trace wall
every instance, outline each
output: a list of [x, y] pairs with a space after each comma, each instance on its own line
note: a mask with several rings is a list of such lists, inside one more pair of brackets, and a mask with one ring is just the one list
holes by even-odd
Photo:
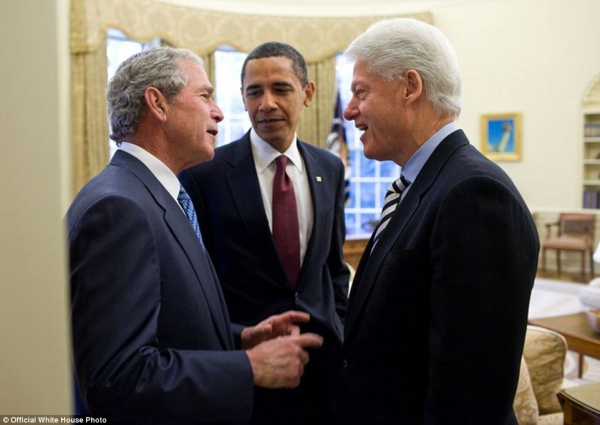
[[[546, 236], [545, 223], [555, 221], [560, 211], [579, 211], [582, 206], [582, 188], [583, 130], [582, 101], [590, 83], [600, 74], [600, 27], [597, 22], [600, 15], [600, 2], [593, 0], [505, 0], [480, 4], [466, 4], [439, 8], [434, 11], [434, 22], [448, 37], [455, 47], [461, 65], [464, 107], [459, 123], [477, 147], [480, 143], [480, 114], [517, 111], [523, 113], [523, 149], [521, 162], [499, 162], [516, 183], [534, 215], [541, 238]], [[573, 272], [580, 271], [580, 255], [573, 252], [562, 252], [563, 270]], [[549, 270], [556, 270], [555, 251], [548, 251], [547, 265]], [[596, 245], [600, 239], [597, 218]]]
[[518, 111], [523, 113], [523, 161], [500, 163], [519, 187], [531, 209], [581, 209], [582, 195], [582, 126], [581, 103], [586, 87], [600, 72], [600, 27], [600, 3], [596, 0], [510, 0], [441, 8], [434, 11], [434, 22], [448, 37], [455, 47], [460, 61], [464, 84], [463, 93], [464, 109], [459, 122], [469, 135], [473, 144], [479, 145], [479, 114]]
[[69, 127], [68, 98], [68, 0], [1, 0], [0, 5], [0, 50], [2, 54], [2, 66], [0, 70], [0, 125], [2, 129], [0, 146], [0, 415], [37, 415], [66, 414], [70, 412], [72, 396], [68, 336], [67, 282], [63, 232], [61, 221], [65, 205], [69, 169], [66, 165]]

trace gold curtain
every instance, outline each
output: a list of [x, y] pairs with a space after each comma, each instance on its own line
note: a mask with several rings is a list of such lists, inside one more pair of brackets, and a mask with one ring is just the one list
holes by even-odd
[[[107, 78], [106, 32], [104, 30], [94, 47], [86, 51], [71, 51], [71, 90], [72, 112], [72, 137], [73, 197], [86, 182], [105, 167], [108, 161], [109, 153], [109, 130], [105, 94]], [[82, 3], [73, 2], [72, 7], [71, 20], [72, 36], [78, 32], [82, 34], [84, 22], [80, 18], [81, 14], [73, 13]]]
[[320, 61], [307, 64], [309, 79], [315, 82], [316, 90], [312, 103], [309, 108], [305, 108], [301, 116], [298, 127], [298, 138], [305, 141], [320, 147], [325, 147], [334, 114], [335, 98], [335, 91], [336, 87], [335, 83], [336, 73], [335, 74], [336, 60], [335, 55]]
[[[333, 115], [335, 82], [334, 59], [336, 53], [345, 49], [350, 42], [375, 22], [385, 18], [381, 16], [344, 17], [316, 17], [266, 16], [219, 12], [163, 3], [153, 0], [71, 0], [70, 43], [72, 66], [73, 126], [73, 162], [74, 194], [88, 180], [105, 166], [109, 157], [108, 126], [104, 93], [107, 81], [106, 30], [111, 27], [121, 30], [130, 38], [142, 42], [159, 37], [170, 45], [189, 48], [204, 58], [209, 77], [214, 83], [214, 52], [220, 45], [229, 45], [243, 52], [248, 52], [257, 45], [267, 41], [277, 40], [293, 45], [303, 54], [309, 66], [309, 74], [316, 83], [317, 91], [312, 105], [304, 111], [298, 131], [299, 138], [324, 147]], [[433, 19], [429, 12], [405, 15], [431, 23]]]
[[210, 81], [213, 86], [215, 85], [215, 54], [214, 52], [210, 52], [201, 56], [204, 62], [204, 68]]

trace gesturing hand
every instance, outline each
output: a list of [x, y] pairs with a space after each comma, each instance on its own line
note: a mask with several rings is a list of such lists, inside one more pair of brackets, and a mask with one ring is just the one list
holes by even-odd
[[277, 315], [271, 316], [254, 326], [245, 328], [241, 334], [241, 345], [243, 349], [249, 349], [265, 341], [283, 336], [295, 335], [299, 335], [300, 331], [299, 326], [295, 323], [304, 323], [309, 321], [310, 317], [307, 313], [298, 311], [290, 311]]
[[299, 385], [301, 377], [304, 371], [304, 366], [309, 362], [309, 355], [305, 348], [319, 348], [323, 342], [323, 338], [317, 334], [306, 333], [301, 335], [284, 336], [261, 343], [247, 352], [253, 371], [255, 385], [266, 388], [293, 388]]

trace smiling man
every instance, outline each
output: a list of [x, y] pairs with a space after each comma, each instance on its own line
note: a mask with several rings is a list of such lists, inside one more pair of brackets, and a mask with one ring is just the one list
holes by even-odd
[[240, 349], [236, 348], [223, 296], [211, 263], [204, 250], [191, 202], [182, 189], [175, 175], [185, 168], [211, 159], [218, 122], [224, 117], [212, 98], [213, 90], [198, 56], [188, 50], [163, 47], [142, 52], [123, 62], [110, 82], [107, 93], [112, 138], [120, 147], [107, 167], [83, 187], [70, 207], [67, 215], [69, 239], [74, 364], [78, 385], [89, 414], [111, 418], [111, 423], [202, 423], [245, 424], [251, 416], [254, 388], [293, 388], [298, 385], [309, 355], [306, 349], [320, 347], [323, 338], [309, 333], [301, 335], [295, 322], [307, 322], [310, 315], [300, 312], [286, 312], [245, 328], [237, 335]]
[[360, 260], [348, 305], [336, 423], [341, 424], [410, 424], [517, 425], [512, 406], [517, 383], [526, 328], [530, 294], [536, 273], [539, 243], [536, 227], [525, 202], [506, 173], [474, 148], [456, 122], [461, 110], [461, 80], [454, 50], [443, 34], [434, 26], [412, 19], [396, 19], [376, 23], [350, 45], [345, 54], [355, 62], [351, 87], [353, 95], [343, 115], [361, 130], [365, 156], [380, 161], [392, 160], [401, 167], [401, 174], [388, 191], [379, 223]]
[[[194, 201], [207, 248], [213, 260], [222, 285], [232, 322], [246, 325], [257, 322], [270, 315], [293, 309], [310, 313], [311, 321], [301, 328], [306, 331], [316, 332], [324, 337], [323, 347], [313, 354], [299, 387], [293, 390], [256, 389], [252, 422], [256, 424], [331, 424], [335, 396], [335, 390], [341, 362], [342, 323], [345, 312], [349, 272], [343, 260], [342, 247], [345, 235], [344, 214], [344, 170], [341, 160], [327, 151], [298, 140], [296, 132], [301, 113], [311, 103], [315, 89], [314, 83], [308, 80], [306, 63], [300, 53], [286, 43], [270, 42], [257, 47], [246, 57], [241, 74], [243, 101], [252, 123], [252, 129], [240, 139], [217, 149], [213, 161], [196, 166], [180, 175], [180, 180]], [[291, 205], [281, 199], [284, 192], [291, 195], [293, 209], [279, 216], [279, 207]], [[279, 232], [284, 223], [287, 227]]]

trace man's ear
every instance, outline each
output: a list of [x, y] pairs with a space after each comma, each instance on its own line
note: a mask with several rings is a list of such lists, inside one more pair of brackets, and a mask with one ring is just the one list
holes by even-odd
[[405, 84], [405, 91], [404, 95], [408, 103], [409, 102], [414, 102], [420, 97], [423, 92], [423, 81], [420, 75], [416, 70], [411, 69], [406, 71], [403, 77]]
[[303, 90], [305, 95], [304, 104], [305, 107], [311, 106], [310, 105], [314, 96], [315, 90], [316, 90], [315, 85], [313, 81], [309, 81], [305, 86]]
[[149, 112], [155, 119], [161, 122], [165, 122], [167, 119], [168, 108], [168, 104], [165, 97], [159, 90], [154, 87], [150, 87], [145, 90], [144, 96]]

